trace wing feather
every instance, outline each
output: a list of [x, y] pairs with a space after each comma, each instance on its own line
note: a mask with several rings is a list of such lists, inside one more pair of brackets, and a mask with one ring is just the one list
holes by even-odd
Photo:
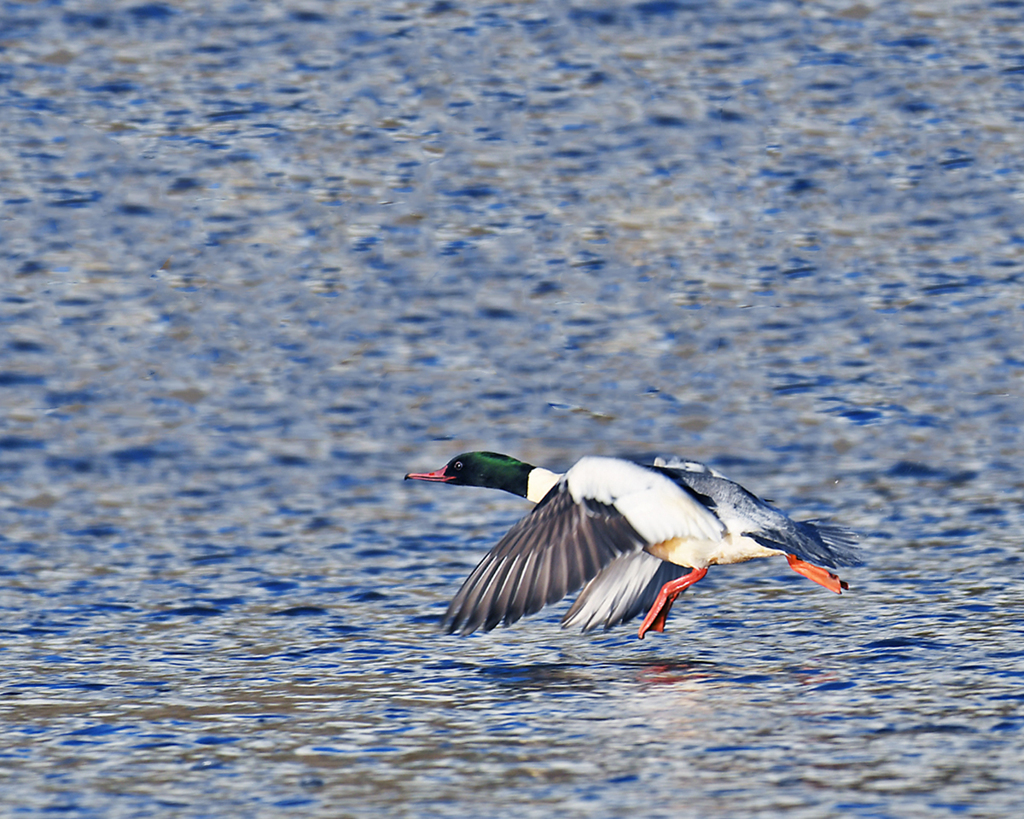
[[641, 550], [647, 543], [614, 506], [592, 501], [577, 503], [562, 480], [528, 515], [518, 522], [480, 562], [452, 600], [442, 621], [443, 628], [449, 633], [458, 632], [468, 634], [480, 628], [488, 630], [503, 622], [507, 625], [562, 598], [593, 578], [619, 555]]
[[584, 633], [602, 625], [605, 630], [634, 618], [651, 607], [664, 584], [690, 572], [690, 568], [669, 563], [645, 552], [622, 554], [609, 564], [585, 587], [563, 619], [562, 624], [564, 628], [579, 626]]

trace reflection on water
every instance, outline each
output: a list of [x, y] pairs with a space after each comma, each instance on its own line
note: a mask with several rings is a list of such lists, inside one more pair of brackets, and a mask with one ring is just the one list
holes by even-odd
[[[638, 670], [636, 680], [643, 685], [656, 686], [665, 686], [688, 685], [694, 683], [707, 683], [716, 679], [718, 675], [713, 663], [679, 662], [668, 662], [663, 660], [651, 662]], [[763, 681], [762, 679], [748, 681], [755, 682]], [[737, 682], [745, 682], [749, 680], [741, 679]]]
[[[0, 129], [0, 596], [3, 807], [9, 812], [103, 816], [316, 815], [811, 816], [1015, 815], [1022, 786], [1020, 411], [1020, 170], [1013, 147], [1021, 61], [1005, 39], [1023, 20], [1011, 3], [923, 13], [902, 3], [812, 7], [650, 3], [583, 9], [547, 4], [325, 4], [212, 7], [88, 4], [5, 6]], [[799, 517], [831, 518], [863, 533], [868, 565], [849, 572], [850, 594], [827, 595], [771, 561], [719, 568], [675, 606], [666, 632], [637, 642], [633, 626], [585, 636], [557, 629], [561, 607], [467, 640], [441, 635], [436, 626], [459, 582], [527, 507], [521, 500], [469, 489], [424, 493], [400, 478], [469, 449], [493, 449], [559, 470], [586, 454], [678, 454], [708, 462]]]

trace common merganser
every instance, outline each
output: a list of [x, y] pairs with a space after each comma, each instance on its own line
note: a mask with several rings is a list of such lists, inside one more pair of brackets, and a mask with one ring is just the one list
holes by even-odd
[[435, 472], [406, 474], [407, 479], [496, 488], [529, 499], [538, 505], [514, 526], [480, 562], [452, 600], [441, 623], [448, 633], [492, 629], [503, 621], [507, 626], [587, 584], [562, 621], [562, 626], [581, 625], [583, 632], [601, 624], [607, 629], [650, 608], [638, 632], [641, 640], [649, 630], [663, 631], [668, 613], [679, 594], [705, 576], [708, 567], [785, 554], [792, 569], [837, 594], [850, 587], [835, 574], [816, 564], [832, 567], [860, 565], [855, 534], [846, 528], [814, 521], [796, 521], [703, 463], [675, 458], [647, 465], [619, 458], [586, 456], [562, 475], [493, 452], [469, 452], [457, 456]]

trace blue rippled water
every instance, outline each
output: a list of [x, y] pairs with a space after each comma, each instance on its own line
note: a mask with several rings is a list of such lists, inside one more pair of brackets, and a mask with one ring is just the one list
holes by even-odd
[[[1022, 333], [1021, 7], [1012, 3], [603, 3], [103, 3], [83, 1], [0, 6], [0, 732], [0, 813], [13, 816], [490, 816], [1015, 816], [1022, 782]], [[851, 592], [833, 597], [771, 560], [718, 568], [676, 604], [666, 632], [638, 642], [634, 626], [582, 635], [557, 628], [565, 603], [509, 628], [460, 640], [435, 627], [461, 580], [526, 509], [522, 500], [480, 490], [403, 483], [401, 477], [481, 447], [563, 470], [584, 454], [679, 455], [706, 461], [799, 518], [830, 518], [861, 531], [868, 564], [845, 572]]]

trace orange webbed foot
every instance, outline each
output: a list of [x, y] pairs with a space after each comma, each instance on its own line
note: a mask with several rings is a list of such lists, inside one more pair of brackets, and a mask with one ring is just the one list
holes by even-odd
[[843, 589], [849, 589], [848, 583], [842, 580], [835, 574], [825, 569], [803, 561], [792, 555], [787, 555], [790, 567], [796, 572], [837, 594], [841, 594]]

